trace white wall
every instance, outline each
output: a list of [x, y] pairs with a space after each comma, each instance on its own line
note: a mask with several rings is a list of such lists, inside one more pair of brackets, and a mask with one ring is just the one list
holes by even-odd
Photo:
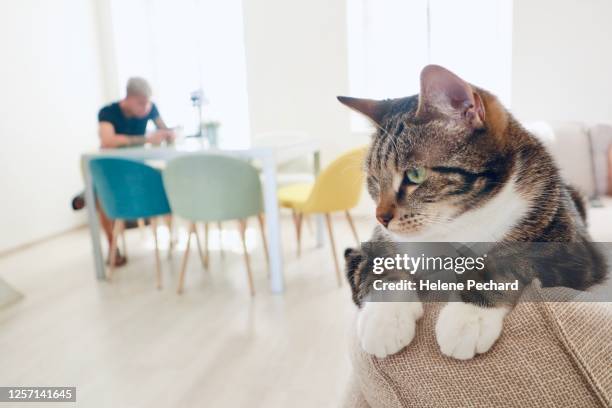
[[97, 147], [97, 112], [101, 102], [100, 62], [97, 56], [97, 40], [92, 2], [80, 0], [13, 0], [0, 2], [0, 48], [3, 52], [0, 67], [1, 111], [0, 130], [0, 161], [2, 168], [0, 175], [0, 252], [66, 230], [83, 222], [83, 214], [74, 214], [69, 206], [71, 197], [82, 188], [79, 157], [82, 152]]
[[514, 0], [512, 104], [514, 113], [522, 120], [550, 119], [561, 120], [612, 121], [612, 54], [610, 44], [612, 37], [612, 2], [608, 0]]

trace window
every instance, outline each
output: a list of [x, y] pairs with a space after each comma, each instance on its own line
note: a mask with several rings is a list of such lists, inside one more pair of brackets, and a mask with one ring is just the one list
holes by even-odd
[[[446, 67], [469, 82], [493, 92], [509, 108], [511, 100], [512, 12], [512, 0], [347, 0], [350, 92], [352, 96], [384, 99], [411, 95], [419, 92], [419, 73], [426, 64], [437, 64]], [[360, 131], [367, 129], [367, 122], [356, 114], [352, 119], [352, 129]]]
[[212, 0], [134, 0], [130, 1], [112, 0], [111, 7], [113, 41], [120, 91], [123, 95], [125, 82], [131, 76], [142, 76], [150, 80], [153, 88], [155, 100], [165, 121], [171, 126], [183, 125], [187, 134], [194, 134], [197, 126], [196, 114], [190, 100], [191, 92], [201, 88], [208, 102], [203, 109], [203, 119], [220, 122], [220, 139], [223, 147], [237, 147], [249, 144], [249, 124], [242, 12], [241, 0], [216, 1]]

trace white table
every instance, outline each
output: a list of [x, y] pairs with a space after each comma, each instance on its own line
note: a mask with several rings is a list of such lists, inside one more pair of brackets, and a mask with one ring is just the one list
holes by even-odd
[[[261, 163], [263, 175], [264, 205], [270, 260], [270, 288], [273, 293], [283, 293], [284, 287], [282, 249], [278, 203], [277, 198], [277, 182], [276, 177], [278, 164], [311, 154], [314, 156], [314, 175], [318, 175], [320, 168], [320, 155], [318, 143], [311, 139], [295, 141], [275, 141], [274, 145], [264, 145], [241, 149], [215, 149], [202, 147], [200, 143], [193, 141], [168, 147], [139, 147], [115, 149], [103, 149], [99, 151], [82, 155], [83, 168], [86, 187], [87, 216], [91, 235], [95, 272], [97, 279], [105, 280], [105, 263], [101, 245], [99, 221], [94, 203], [95, 199], [89, 167], [89, 160], [101, 157], [118, 157], [145, 160], [169, 160], [176, 157], [193, 154], [222, 154], [249, 159], [255, 159]], [[317, 246], [322, 245], [323, 237], [323, 227], [321, 218], [317, 216]]]

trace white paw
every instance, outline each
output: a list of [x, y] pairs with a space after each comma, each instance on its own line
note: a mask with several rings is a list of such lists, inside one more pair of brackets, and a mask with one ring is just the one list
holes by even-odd
[[450, 357], [463, 360], [472, 358], [477, 354], [484, 353], [489, 350], [501, 334], [504, 316], [510, 311], [507, 307], [489, 308], [480, 307], [469, 303], [455, 302], [446, 305], [441, 311], [436, 324], [436, 338], [442, 353]]
[[380, 358], [396, 353], [409, 344], [414, 339], [416, 322], [423, 314], [422, 303], [416, 302], [367, 302], [358, 314], [357, 329], [357, 335], [363, 350]]

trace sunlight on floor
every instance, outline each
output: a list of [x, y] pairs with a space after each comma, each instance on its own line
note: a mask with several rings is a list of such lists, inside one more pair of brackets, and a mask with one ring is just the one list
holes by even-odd
[[[253, 220], [247, 232], [247, 242], [252, 262], [256, 296], [249, 296], [241, 246], [236, 223], [224, 223], [222, 237], [214, 223], [209, 229], [210, 267], [206, 271], [193, 255], [188, 265], [184, 295], [177, 295], [176, 288], [179, 267], [186, 241], [186, 229], [180, 221], [175, 224], [176, 245], [171, 257], [167, 257], [169, 236], [166, 225], [159, 228], [164, 288], [155, 290], [154, 243], [150, 227], [126, 231], [129, 264], [117, 269], [112, 282], [95, 281], [87, 230], [79, 230], [0, 259], [0, 277], [26, 295], [21, 301], [0, 311], [0, 350], [11, 350], [3, 355], [0, 383], [18, 385], [76, 385], [79, 405], [90, 407], [126, 406], [137, 407], [265, 406], [270, 407], [335, 407], [339, 405], [350, 370], [347, 352], [347, 331], [354, 315], [348, 285], [338, 288], [329, 247], [316, 248], [314, 234], [305, 228], [302, 257], [296, 257], [295, 233], [289, 217], [282, 221], [286, 291], [283, 295], [272, 295], [269, 290], [267, 269], [257, 221]], [[339, 252], [355, 242], [344, 219], [338, 218], [334, 223]], [[370, 224], [356, 219], [361, 236], [368, 236]], [[192, 244], [191, 255], [198, 251]]]
[[[208, 248], [212, 251], [228, 251], [242, 254], [242, 244], [237, 224], [236, 222], [226, 222], [220, 230], [217, 223], [210, 223], [208, 234]], [[188, 226], [184, 223], [178, 222], [179, 225], [173, 226], [173, 234], [172, 232], [173, 245], [175, 250], [184, 251], [186, 247]], [[246, 236], [246, 243], [248, 251], [252, 251], [261, 244], [261, 235], [258, 227], [252, 219], [251, 225], [247, 227]], [[158, 237], [160, 249], [166, 250], [169, 248], [170, 234], [168, 226], [161, 224], [158, 228]], [[154, 249], [154, 240], [149, 226], [145, 231], [140, 231], [142, 237], [144, 238], [143, 245], [152, 250]], [[198, 233], [204, 246], [204, 227], [198, 223]]]

